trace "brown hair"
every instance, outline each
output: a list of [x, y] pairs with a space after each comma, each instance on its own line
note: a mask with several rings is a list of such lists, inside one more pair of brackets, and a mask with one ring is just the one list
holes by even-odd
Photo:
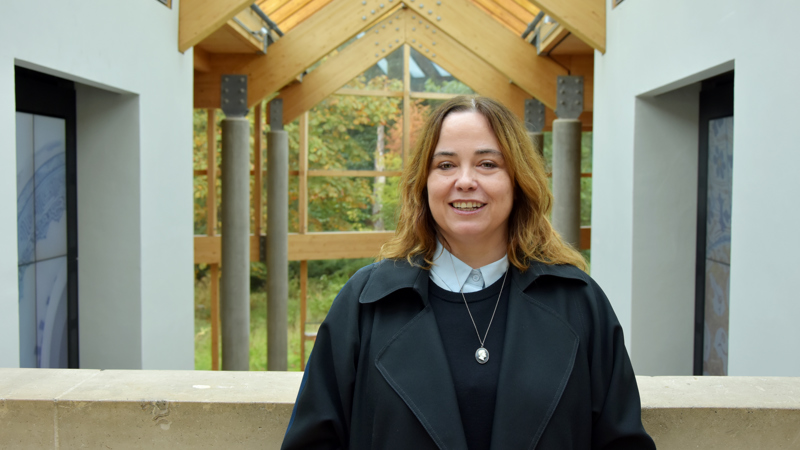
[[474, 111], [486, 118], [500, 145], [514, 189], [514, 200], [508, 223], [508, 236], [507, 253], [509, 262], [522, 271], [527, 270], [532, 260], [550, 264], [572, 264], [586, 271], [586, 264], [581, 254], [563, 241], [557, 232], [553, 229], [548, 217], [552, 207], [552, 195], [549, 189], [543, 159], [535, 149], [523, 125], [516, 116], [498, 101], [485, 97], [473, 97], [459, 96], [448, 101], [435, 110], [426, 121], [410, 158], [406, 163], [400, 183], [401, 208], [398, 219], [396, 232], [392, 239], [382, 246], [379, 259], [406, 259], [413, 264], [415, 257], [421, 256], [425, 262], [424, 268], [430, 268], [436, 248], [436, 226], [427, 201], [427, 182], [432, 155], [437, 145], [443, 121], [451, 113]]

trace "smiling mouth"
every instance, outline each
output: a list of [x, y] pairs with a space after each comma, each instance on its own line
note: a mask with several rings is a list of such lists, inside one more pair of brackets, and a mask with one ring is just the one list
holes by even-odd
[[456, 210], [467, 212], [476, 211], [482, 208], [486, 203], [475, 202], [469, 201], [471, 202], [453, 202], [449, 204]]

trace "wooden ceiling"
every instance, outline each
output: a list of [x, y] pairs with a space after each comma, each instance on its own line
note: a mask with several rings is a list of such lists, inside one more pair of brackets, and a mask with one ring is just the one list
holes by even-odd
[[[540, 10], [528, 0], [470, 0], [470, 2], [498, 23], [517, 35], [522, 35], [529, 23], [531, 23]], [[285, 33], [289, 31], [310, 17], [333, 0], [258, 0], [254, 3]], [[250, 53], [261, 50], [261, 45], [244, 30], [231, 21], [198, 45], [203, 51], [214, 53]], [[569, 50], [562, 49], [562, 54], [565, 50], [570, 54], [592, 54], [592, 48], [573, 36], [572, 39], [568, 39]], [[245, 11], [237, 16], [240, 20], [257, 17], [254, 11]], [[563, 40], [571, 33], [567, 32], [562, 35]]]
[[[521, 35], [540, 10], [527, 0], [470, 0], [474, 4], [495, 20], [516, 34]], [[258, 0], [254, 2], [280, 27], [283, 32], [287, 32], [333, 0]]]
[[[245, 9], [196, 45], [202, 53], [210, 53], [214, 54], [255, 53], [263, 51], [263, 44], [241, 25], [247, 26], [249, 30], [256, 31], [265, 25], [251, 9]], [[475, 6], [496, 22], [520, 37], [541, 10], [528, 0], [468, 0]], [[257, 0], [253, 3], [260, 8], [278, 27], [284, 33], [288, 32], [314, 15], [334, 0]], [[558, 27], [545, 44], [543, 53], [591, 55], [594, 49], [588, 44], [562, 26]], [[415, 7], [416, 3], [408, 2]]]
[[[219, 108], [221, 75], [233, 73], [248, 75], [248, 104], [252, 105], [270, 95], [293, 98], [292, 104], [305, 105], [313, 98], [316, 102], [338, 89], [335, 83], [345, 84], [356, 68], [361, 72], [398, 46], [410, 45], [482, 94], [507, 99], [511, 109], [520, 112], [525, 98], [536, 97], [550, 108], [555, 106], [557, 76], [571, 74], [585, 76], [585, 112], [592, 114], [593, 49], [605, 50], [605, 0], [417, 0], [413, 3], [407, 0], [257, 0], [256, 4], [282, 32], [283, 38], [270, 31], [275, 40], [265, 49], [257, 31], [266, 29], [267, 25], [247, 0], [182, 0], [179, 48], [195, 48], [195, 108]], [[564, 23], [542, 22], [538, 48], [520, 37], [541, 10], [552, 18], [563, 17]], [[328, 68], [297, 85], [302, 73], [326, 56]], [[343, 43], [365, 31], [370, 38], [341, 52], [338, 60], [330, 58]], [[571, 24], [588, 22], [580, 31]]]

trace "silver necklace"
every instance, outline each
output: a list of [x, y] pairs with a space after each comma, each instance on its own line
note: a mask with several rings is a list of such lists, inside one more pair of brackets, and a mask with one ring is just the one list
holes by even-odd
[[482, 339], [481, 337], [463, 292], [463, 287], [458, 278], [453, 259], [452, 254], [450, 254], [451, 263], [453, 267], [455, 278], [460, 287], [460, 292], [465, 305], [474, 327], [477, 336], [480, 343], [480, 347], [476, 351], [474, 355], [476, 360], [480, 364], [486, 364], [489, 359], [489, 351], [484, 347], [484, 343], [488, 335], [494, 317], [501, 298], [508, 271], [507, 269], [505, 275], [504, 275], [500, 293], [488, 325], [486, 332]]

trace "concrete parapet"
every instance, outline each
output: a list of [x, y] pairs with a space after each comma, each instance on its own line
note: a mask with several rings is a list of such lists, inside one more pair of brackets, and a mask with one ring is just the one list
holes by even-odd
[[[4, 448], [109, 448], [120, 449], [165, 446], [169, 448], [241, 448], [278, 449], [287, 425], [302, 375], [294, 372], [123, 371], [22, 369], [0, 369], [0, 446]], [[661, 450], [697, 448], [710, 449], [800, 449], [800, 378], [710, 377], [638, 377], [643, 407], [643, 422]]]
[[729, 450], [744, 449], [800, 449], [800, 378], [764, 377], [637, 377], [642, 403], [642, 416], [645, 427], [654, 439], [659, 449], [688, 449], [693, 448]]
[[159, 448], [183, 449], [228, 448], [243, 449], [248, 448], [279, 449], [303, 373], [251, 372], [72, 370], [22, 369], [0, 369], [0, 448], [39, 449], [105, 448], [124, 449]]

